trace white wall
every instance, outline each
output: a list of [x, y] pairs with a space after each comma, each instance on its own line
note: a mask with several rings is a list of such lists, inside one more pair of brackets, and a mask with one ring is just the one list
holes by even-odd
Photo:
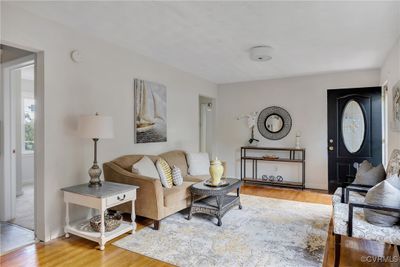
[[[245, 120], [237, 121], [236, 116], [260, 110], [273, 105], [284, 107], [291, 115], [293, 124], [292, 129], [288, 136], [278, 141], [273, 141], [263, 138], [255, 129], [255, 138], [260, 140], [260, 146], [284, 147], [294, 147], [296, 131], [301, 131], [301, 145], [306, 148], [306, 188], [328, 189], [327, 164], [327, 89], [379, 86], [379, 70], [366, 70], [364, 71], [355, 71], [271, 80], [237, 83], [220, 85], [218, 90], [217, 121], [217, 145], [218, 157], [228, 162], [228, 174], [240, 177], [240, 146], [245, 145], [250, 136], [250, 131], [247, 127]], [[288, 169], [286, 164], [265, 164], [264, 172], [276, 171], [278, 175], [282, 173], [285, 178], [291, 175], [299, 174], [300, 168]], [[263, 170], [260, 166], [258, 173], [262, 174]]]
[[[46, 232], [43, 238], [47, 240], [61, 236], [64, 222], [64, 207], [60, 188], [88, 181], [87, 169], [91, 166], [92, 156], [92, 141], [76, 137], [77, 120], [79, 115], [99, 113], [114, 116], [115, 138], [111, 140], [99, 140], [99, 162], [103, 162], [124, 154], [146, 153], [154, 154], [174, 149], [183, 149], [191, 151], [199, 151], [199, 119], [198, 100], [200, 94], [211, 97], [217, 97], [216, 85], [189, 74], [151, 60], [130, 51], [74, 31], [16, 8], [12, 4], [2, 2], [2, 41], [11, 44], [16, 44], [44, 51], [45, 123], [45, 210]], [[168, 109], [168, 142], [152, 144], [133, 144], [133, 78], [141, 78], [162, 83], [167, 86]], [[78, 64], [71, 61], [69, 56], [72, 49], [79, 49], [83, 56], [83, 62]]]
[[388, 143], [388, 149], [389, 155], [394, 148], [400, 149], [400, 131], [395, 131], [391, 126], [393, 118], [392, 106], [393, 104], [393, 92], [392, 88], [400, 79], [400, 39], [399, 39], [388, 54], [384, 63], [381, 70], [381, 84], [387, 83], [389, 89], [388, 94], [388, 118], [389, 122]]

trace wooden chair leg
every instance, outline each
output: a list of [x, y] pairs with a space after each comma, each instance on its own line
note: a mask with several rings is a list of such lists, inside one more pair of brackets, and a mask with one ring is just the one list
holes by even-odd
[[155, 230], [159, 230], [160, 228], [161, 221], [159, 220], [154, 220], [154, 228]]
[[341, 241], [341, 235], [335, 234], [335, 240], [334, 252], [335, 250], [334, 257], [334, 267], [339, 267], [340, 261], [340, 257]]

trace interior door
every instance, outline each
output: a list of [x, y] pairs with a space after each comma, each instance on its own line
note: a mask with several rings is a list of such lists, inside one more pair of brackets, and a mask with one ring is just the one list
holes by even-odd
[[382, 91], [381, 87], [370, 87], [366, 88], [340, 89], [328, 90], [328, 187], [329, 193], [333, 193], [337, 187], [345, 183], [352, 183], [356, 173], [355, 163], [361, 163], [364, 159], [369, 161], [376, 166], [382, 162], [382, 109], [381, 111], [382, 99], [381, 97]]

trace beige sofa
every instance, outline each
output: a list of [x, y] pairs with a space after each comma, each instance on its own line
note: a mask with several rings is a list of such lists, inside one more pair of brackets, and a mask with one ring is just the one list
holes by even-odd
[[[157, 156], [147, 156], [155, 162], [160, 157], [166, 160], [170, 166], [175, 165], [180, 168], [184, 179], [183, 185], [175, 186], [169, 189], [162, 186], [160, 180], [140, 175], [132, 172], [132, 165], [141, 159], [144, 155], [128, 155], [120, 157], [103, 165], [105, 180], [108, 181], [135, 185], [139, 187], [135, 204], [135, 210], [137, 215], [155, 220], [154, 225], [154, 229], [159, 229], [160, 224], [160, 220], [183, 209], [187, 208], [190, 204], [190, 193], [188, 189], [191, 185], [209, 178], [209, 176], [190, 176], [188, 173], [188, 166], [185, 152], [176, 150], [164, 153]], [[116, 207], [117, 210], [130, 213], [131, 209], [131, 204], [127, 203]]]

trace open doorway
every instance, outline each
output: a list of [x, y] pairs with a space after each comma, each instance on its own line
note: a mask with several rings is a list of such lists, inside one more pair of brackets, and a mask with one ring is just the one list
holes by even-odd
[[35, 171], [34, 167], [35, 155], [35, 53], [5, 45], [1, 45], [1, 69], [2, 81], [0, 97], [1, 107], [0, 116], [2, 136], [1, 145], [0, 169], [1, 173], [0, 179], [1, 185], [0, 191], [1, 202], [0, 213], [1, 229], [0, 233], [1, 239], [1, 254], [5, 253], [35, 241], [35, 195]]
[[214, 158], [215, 149], [214, 148], [214, 140], [215, 118], [216, 114], [215, 99], [213, 98], [203, 96], [199, 96], [199, 112], [200, 116], [199, 119], [200, 123], [199, 132], [200, 130], [199, 136], [200, 140], [199, 141], [199, 148], [200, 152], [204, 152], [208, 153], [210, 158]]

